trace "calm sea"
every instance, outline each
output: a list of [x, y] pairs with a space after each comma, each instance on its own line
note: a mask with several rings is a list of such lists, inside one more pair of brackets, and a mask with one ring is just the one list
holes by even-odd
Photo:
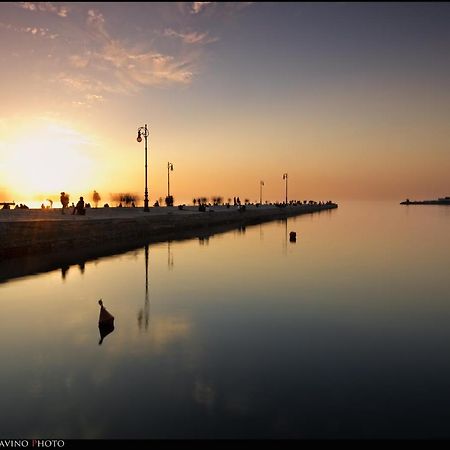
[[[80, 265], [0, 283], [0, 438], [450, 438], [450, 206], [402, 206], [395, 203], [343, 202], [337, 210], [249, 227], [201, 239], [161, 243]], [[98, 299], [115, 318], [115, 328], [100, 344]], [[289, 242], [289, 231], [297, 232], [297, 242]]]

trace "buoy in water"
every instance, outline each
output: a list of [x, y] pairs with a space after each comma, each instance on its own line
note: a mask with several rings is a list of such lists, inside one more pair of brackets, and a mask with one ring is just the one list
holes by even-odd
[[292, 231], [289, 233], [290, 241], [291, 242], [296, 242], [296, 232]]
[[100, 309], [99, 320], [98, 324], [100, 333], [100, 338], [99, 345], [101, 345], [104, 338], [114, 330], [114, 316], [109, 313], [103, 305], [102, 299], [99, 300]]

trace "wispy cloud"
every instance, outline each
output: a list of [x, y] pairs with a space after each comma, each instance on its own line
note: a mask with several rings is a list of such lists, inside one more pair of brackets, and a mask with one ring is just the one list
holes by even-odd
[[191, 13], [196, 14], [200, 13], [201, 11], [207, 7], [216, 2], [193, 2], [192, 5], [191, 9]]
[[105, 98], [101, 95], [95, 94], [85, 94], [82, 100], [76, 100], [72, 101], [72, 105], [78, 107], [85, 107], [90, 108], [96, 103], [103, 102]]
[[47, 12], [52, 13], [64, 18], [68, 16], [69, 11], [69, 7], [60, 5], [57, 6], [50, 2], [21, 2], [17, 5], [23, 9], [31, 11], [36, 11]]
[[125, 48], [119, 41], [114, 40], [104, 47], [100, 53], [95, 54], [94, 58], [98, 64], [115, 69], [116, 78], [120, 80], [122, 85], [127, 88], [133, 90], [141, 86], [148, 86], [167, 83], [189, 83], [194, 75], [190, 69], [191, 64], [187, 61], [179, 60], [172, 56], [153, 51], [143, 52], [139, 52]]
[[96, 36], [104, 39], [109, 40], [109, 35], [106, 30], [105, 25], [105, 18], [101, 12], [91, 9], [89, 9], [86, 21], [88, 27]]
[[211, 37], [208, 32], [201, 33], [193, 31], [189, 32], [178, 32], [170, 28], [165, 29], [163, 35], [169, 37], [175, 37], [181, 39], [184, 43], [189, 44], [206, 44], [218, 41], [218, 37]]
[[[96, 95], [101, 95], [105, 92], [138, 92], [142, 87], [170, 84], [187, 84], [191, 82], [194, 73], [193, 62], [187, 57], [176, 57], [153, 50], [146, 50], [130, 48], [117, 39], [113, 39], [108, 32], [105, 17], [98, 10], [90, 9], [87, 14], [86, 24], [91, 34], [94, 44], [93, 49], [80, 54], [69, 55], [70, 66], [78, 72], [74, 74], [62, 73], [57, 77], [58, 80], [74, 90], [81, 92], [92, 92]], [[208, 36], [195, 33], [184, 38], [196, 41], [205, 40]]]
[[0, 23], [0, 28], [6, 29], [11, 31], [32, 34], [30, 35], [51, 39], [56, 39], [58, 36], [58, 34], [50, 32], [49, 28], [35, 27], [18, 27], [8, 24]]
[[[68, 70], [61, 72], [54, 79], [74, 91], [83, 95], [71, 104], [77, 106], [84, 106], [104, 100], [104, 93], [130, 93], [137, 92], [144, 87], [175, 84], [189, 84], [192, 80], [195, 71], [193, 62], [187, 57], [167, 55], [152, 49], [146, 50], [131, 48], [118, 39], [113, 39], [108, 32], [105, 17], [98, 11], [90, 9], [87, 14], [86, 24], [89, 30], [93, 44], [91, 50], [68, 56], [69, 64]], [[202, 36], [194, 34], [189, 39], [200, 41], [206, 39], [206, 35]]]
[[233, 14], [242, 10], [256, 2], [193, 2], [189, 10], [190, 13], [196, 15], [201, 13], [205, 10], [210, 9], [219, 14]]

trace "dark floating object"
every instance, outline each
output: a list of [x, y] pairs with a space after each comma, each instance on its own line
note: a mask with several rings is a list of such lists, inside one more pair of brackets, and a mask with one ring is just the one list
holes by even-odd
[[100, 334], [100, 338], [99, 345], [103, 344], [102, 343], [104, 338], [114, 330], [114, 317], [106, 309], [103, 305], [102, 298], [98, 302], [100, 306], [99, 323], [98, 323]]
[[290, 242], [296, 242], [296, 232], [292, 231], [289, 234], [289, 238]]

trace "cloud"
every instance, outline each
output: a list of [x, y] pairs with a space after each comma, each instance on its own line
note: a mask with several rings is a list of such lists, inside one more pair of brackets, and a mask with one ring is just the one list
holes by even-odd
[[99, 12], [95, 10], [92, 9], [88, 11], [87, 24], [101, 33], [102, 35], [107, 37], [108, 35], [105, 29], [105, 19], [102, 13]]
[[72, 101], [72, 105], [78, 107], [84, 107], [91, 108], [93, 104], [97, 103], [102, 102], [104, 101], [104, 97], [101, 95], [87, 93], [89, 94], [85, 94], [82, 100], [76, 100]]
[[69, 7], [65, 6], [59, 6], [61, 5], [56, 6], [49, 2], [35, 2], [37, 3], [29, 2], [21, 2], [17, 5], [23, 9], [31, 11], [36, 11], [47, 12], [52, 13], [64, 18], [68, 16], [69, 11]]
[[98, 52], [88, 52], [82, 55], [73, 55], [69, 58], [71, 65], [80, 73], [72, 74], [63, 71], [55, 79], [74, 91], [82, 93], [88, 92], [99, 96], [105, 93], [130, 93], [137, 92], [144, 87], [173, 84], [189, 84], [192, 80], [194, 71], [191, 62], [181, 59], [179, 60], [171, 56], [152, 51], [144, 52], [138, 52], [126, 48], [118, 41], [114, 39]]
[[172, 29], [168, 28], [169, 29], [165, 29], [163, 35], [169, 37], [173, 37], [180, 38], [184, 43], [189, 44], [206, 44], [218, 41], [218, 38], [214, 37], [210, 37], [208, 32], [203, 33], [199, 33], [194, 31], [190, 32], [179, 33]]
[[242, 10], [256, 2], [193, 2], [190, 9], [190, 13], [195, 15], [199, 14], [207, 8], [214, 6], [214, 11], [219, 13], [220, 15], [225, 14], [233, 14]]
[[217, 41], [206, 32], [197, 32], [189, 29], [178, 32], [170, 28], [158, 34], [178, 40], [185, 45], [180, 45], [170, 54], [160, 51], [152, 41], [139, 42], [133, 41], [125, 41], [114, 37], [109, 27], [108, 17], [97, 9], [88, 7], [85, 11], [85, 19], [81, 29], [84, 40], [84, 49], [66, 55], [66, 65], [50, 79], [55, 83], [62, 85], [71, 105], [78, 107], [90, 107], [104, 101], [112, 94], [135, 94], [148, 87], [165, 87], [175, 85], [189, 85], [198, 71], [202, 50], [201, 45]]
[[55, 39], [59, 36], [55, 33], [51, 33], [48, 28], [36, 27], [18, 27], [8, 24], [0, 23], [0, 28], [6, 29], [11, 31], [32, 34], [30, 35], [51, 39]]
[[114, 40], [104, 47], [103, 50], [95, 55], [95, 61], [103, 67], [109, 67], [115, 69], [116, 78], [120, 81], [123, 87], [133, 90], [141, 86], [148, 86], [173, 82], [176, 83], [190, 83], [193, 74], [190, 68], [190, 63], [182, 60], [178, 61], [173, 56], [167, 55], [152, 51], [144, 52], [138, 52], [125, 48], [119, 41]]
[[[106, 29], [106, 22], [104, 17], [100, 12], [89, 9], [87, 23], [92, 29], [102, 48], [96, 52], [89, 54], [72, 56], [72, 63], [79, 66], [92, 64], [100, 70], [111, 69], [122, 88], [135, 90], [140, 86], [147, 86], [170, 82], [181, 83], [190, 83], [193, 74], [188, 61], [183, 59], [179, 60], [172, 56], [159, 53], [155, 51], [140, 52], [134, 49], [128, 49], [118, 40], [112, 39]], [[191, 36], [192, 40], [197, 36]]]
[[69, 58], [70, 65], [78, 69], [86, 68], [88, 65], [90, 60], [91, 54], [90, 50], [83, 55], [71, 55]]
[[198, 14], [199, 13], [209, 5], [210, 5], [216, 2], [193, 2], [192, 5], [191, 9], [191, 13], [196, 14]]
[[65, 72], [61, 72], [54, 77], [53, 81], [57, 81], [73, 91], [81, 93], [95, 93], [92, 95], [100, 95], [99, 92], [117, 92], [117, 90], [111, 85], [105, 82], [99, 80], [94, 77], [85, 75], [72, 75]]

